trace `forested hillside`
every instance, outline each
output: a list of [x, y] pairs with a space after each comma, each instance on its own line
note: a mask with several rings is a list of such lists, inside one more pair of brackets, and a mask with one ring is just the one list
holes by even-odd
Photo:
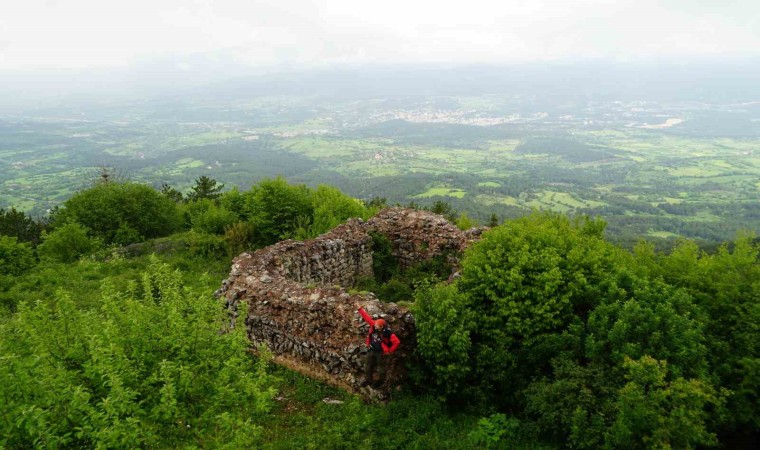
[[[372, 288], [383, 300], [408, 302], [416, 316], [418, 348], [410, 368], [411, 380], [385, 404], [371, 404], [272, 364], [264, 347], [254, 357], [242, 328], [230, 329], [223, 300], [213, 298], [235, 255], [286, 239], [310, 239], [353, 217], [368, 218], [387, 205], [383, 198], [359, 202], [333, 187], [293, 185], [281, 178], [263, 180], [246, 190], [227, 190], [215, 180], [201, 175], [186, 194], [166, 184], [159, 190], [142, 184], [105, 179], [77, 193], [52, 211], [48, 222], [39, 222], [12, 208], [0, 212], [0, 448], [356, 448], [362, 446], [392, 448], [754, 448], [760, 435], [760, 241], [748, 231], [708, 252], [686, 239], [664, 254], [643, 239], [630, 251], [606, 240], [604, 219], [537, 211], [500, 223], [498, 215], [491, 216], [491, 229], [462, 255], [460, 277], [449, 283], [435, 264], [377, 276], [356, 288]], [[428, 207], [465, 229], [476, 223], [447, 203], [437, 202]]]

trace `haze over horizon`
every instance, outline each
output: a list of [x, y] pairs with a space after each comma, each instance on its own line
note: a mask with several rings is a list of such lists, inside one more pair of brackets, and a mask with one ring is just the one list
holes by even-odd
[[145, 64], [153, 60], [175, 60], [180, 67], [185, 57], [201, 54], [210, 62], [246, 67], [282, 67], [309, 68], [342, 65], [427, 63], [488, 64], [589, 60], [644, 61], [722, 57], [743, 58], [760, 56], [760, 4], [754, 1], [625, 0], [513, 1], [472, 0], [466, 4], [424, 0], [412, 2], [396, 0], [380, 2], [289, 0], [275, 4], [267, 1], [209, 0], [106, 2], [94, 0], [29, 0], [22, 2], [7, 2], [0, 7], [0, 72], [25, 72], [124, 67]]

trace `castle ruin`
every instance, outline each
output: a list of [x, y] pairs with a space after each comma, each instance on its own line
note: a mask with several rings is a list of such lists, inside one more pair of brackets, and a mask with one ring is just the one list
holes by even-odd
[[[393, 386], [398, 386], [405, 376], [405, 361], [412, 355], [416, 345], [414, 317], [407, 308], [380, 301], [373, 293], [357, 293], [349, 290], [360, 278], [373, 276], [372, 232], [385, 236], [391, 242], [393, 255], [402, 269], [421, 261], [452, 252], [458, 254], [481, 233], [479, 228], [464, 233], [441, 216], [425, 211], [389, 207], [367, 221], [353, 219], [314, 239], [305, 241], [286, 240], [251, 253], [244, 253], [234, 259], [230, 274], [216, 294], [225, 298], [231, 311], [233, 326], [245, 325], [250, 339], [255, 346], [265, 343], [274, 355], [275, 362], [338, 387], [370, 397], [384, 398]], [[385, 384], [378, 388], [358, 388], [363, 375], [365, 349], [364, 342], [368, 328], [357, 312], [359, 305], [375, 318], [384, 318], [402, 342], [397, 352], [387, 356]], [[241, 308], [247, 308], [244, 324], [237, 323]]]

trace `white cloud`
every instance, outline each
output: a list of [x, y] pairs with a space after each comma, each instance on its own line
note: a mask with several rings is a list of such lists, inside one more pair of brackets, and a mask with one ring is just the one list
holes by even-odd
[[737, 54], [760, 55], [760, 3], [752, 1], [646, 0], [518, 0], [504, 1], [482, 0], [390, 0], [378, 1], [346, 0], [318, 1], [296, 0], [265, 1], [257, 0], [2, 0], [0, 7], [0, 69], [85, 67], [124, 65], [138, 59], [167, 55], [227, 50], [254, 66], [283, 63], [312, 65], [336, 62], [413, 62], [436, 61], [496, 63], [522, 61], [606, 57], [629, 58]]

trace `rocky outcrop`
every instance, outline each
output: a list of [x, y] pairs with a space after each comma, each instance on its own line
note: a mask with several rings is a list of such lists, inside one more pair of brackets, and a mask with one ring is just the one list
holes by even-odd
[[363, 387], [362, 394], [382, 398], [405, 378], [405, 363], [416, 346], [414, 316], [405, 308], [378, 300], [374, 294], [347, 291], [359, 278], [372, 275], [372, 231], [386, 236], [392, 244], [394, 255], [402, 267], [449, 252], [461, 252], [478, 234], [462, 232], [440, 216], [424, 211], [389, 207], [368, 221], [354, 219], [315, 239], [302, 242], [287, 240], [251, 253], [243, 253], [234, 260], [229, 277], [217, 292], [217, 296], [224, 296], [231, 310], [233, 326], [238, 326], [243, 305], [246, 309], [244, 325], [252, 342], [257, 345], [266, 344], [274, 354], [276, 361], [306, 374], [352, 391], [357, 391], [363, 374], [365, 349], [364, 342], [368, 328], [356, 311], [360, 306], [376, 318], [383, 317], [402, 342], [397, 352], [386, 357], [386, 384], [376, 389]]

